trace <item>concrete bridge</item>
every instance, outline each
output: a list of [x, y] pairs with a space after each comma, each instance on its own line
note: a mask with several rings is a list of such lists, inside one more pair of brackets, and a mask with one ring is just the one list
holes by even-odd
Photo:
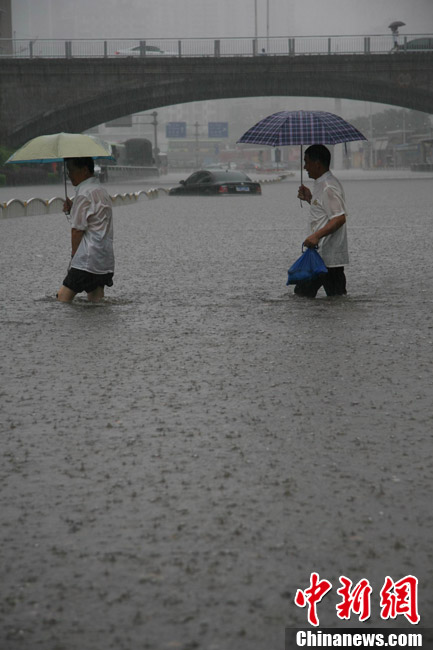
[[228, 57], [209, 56], [191, 57], [185, 56], [117, 58], [5, 58], [0, 61], [0, 143], [16, 147], [31, 138], [44, 133], [67, 132], [81, 132], [93, 126], [125, 115], [180, 103], [213, 99], [266, 96], [301, 96], [341, 98], [377, 102], [431, 113], [433, 105], [433, 50], [412, 52], [348, 54], [287, 55]]

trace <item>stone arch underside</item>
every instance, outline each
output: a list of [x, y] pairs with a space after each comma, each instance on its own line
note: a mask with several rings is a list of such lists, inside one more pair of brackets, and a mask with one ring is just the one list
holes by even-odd
[[345, 66], [342, 58], [334, 57], [329, 61], [313, 61], [314, 57], [302, 57], [305, 61], [277, 57], [274, 61], [254, 65], [254, 60], [236, 60], [231, 66], [227, 60], [207, 61], [196, 66], [193, 62], [186, 66], [184, 60], [178, 60], [171, 66], [147, 67], [130, 65], [126, 75], [119, 69], [105, 71], [96, 87], [93, 81], [95, 72], [82, 76], [82, 84], [74, 89], [74, 76], [60, 77], [57, 84], [58, 101], [53, 101], [53, 94], [47, 93], [46, 106], [41, 98], [32, 114], [30, 102], [28, 114], [19, 115], [8, 136], [9, 143], [17, 146], [36, 135], [61, 131], [80, 132], [99, 124], [129, 114], [187, 102], [246, 97], [282, 96], [331, 97], [375, 102], [430, 112], [433, 105], [433, 65], [427, 60], [430, 77], [426, 80], [426, 66], [414, 66], [407, 61], [387, 58], [380, 61], [376, 58], [374, 69], [367, 67], [362, 57], [355, 57], [355, 61]]
[[204, 80], [186, 91], [175, 82], [161, 95], [157, 86], [131, 88], [103, 94], [98, 97], [96, 106], [95, 100], [90, 101], [82, 100], [33, 118], [25, 127], [16, 131], [15, 138], [22, 140], [20, 131], [28, 133], [28, 139], [41, 133], [65, 131], [70, 132], [81, 132], [94, 126], [129, 114], [156, 109], [165, 106], [198, 101], [247, 97], [286, 96], [324, 97], [368, 101], [421, 110], [433, 105], [431, 98], [424, 93], [418, 91], [416, 95], [391, 88], [387, 89], [381, 84], [370, 83], [363, 85], [362, 89], [353, 86], [350, 80], [346, 85], [341, 77], [333, 83], [330, 79], [326, 86], [316, 86], [306, 89], [304, 84], [291, 83], [287, 85], [281, 83], [276, 87], [266, 79], [261, 82], [256, 78], [253, 83], [235, 83], [221, 87], [210, 86]]

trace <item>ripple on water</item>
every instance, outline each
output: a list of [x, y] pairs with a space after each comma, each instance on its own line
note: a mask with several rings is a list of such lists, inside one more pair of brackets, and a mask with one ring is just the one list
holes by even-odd
[[89, 301], [85, 296], [77, 295], [71, 303], [59, 303], [55, 295], [50, 295], [39, 296], [34, 298], [34, 302], [47, 303], [54, 303], [57, 305], [88, 307], [89, 308], [99, 308], [109, 306], [121, 306], [134, 304], [136, 301], [127, 298], [115, 297], [106, 297], [101, 301], [97, 303]]

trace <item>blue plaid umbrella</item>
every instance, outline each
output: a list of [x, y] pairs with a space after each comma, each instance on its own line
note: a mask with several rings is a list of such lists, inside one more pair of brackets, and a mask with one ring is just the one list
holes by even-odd
[[282, 111], [271, 115], [260, 121], [243, 134], [237, 143], [248, 143], [275, 146], [315, 144], [334, 144], [358, 140], [366, 140], [365, 136], [353, 126], [337, 115], [322, 111]]
[[301, 145], [301, 183], [302, 181], [302, 145], [309, 144], [334, 144], [367, 139], [360, 131], [340, 117], [332, 113], [321, 111], [280, 111], [261, 120], [242, 135], [237, 142], [273, 146]]

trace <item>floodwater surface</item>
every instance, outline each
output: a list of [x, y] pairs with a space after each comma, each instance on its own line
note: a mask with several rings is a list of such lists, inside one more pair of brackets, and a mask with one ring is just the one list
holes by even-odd
[[[328, 299], [321, 291], [315, 300], [297, 298], [286, 285], [287, 269], [300, 254], [308, 208], [300, 208], [293, 181], [264, 185], [262, 197], [167, 197], [142, 202], [115, 210], [116, 274], [104, 304], [92, 305], [81, 296], [71, 305], [58, 304], [54, 298], [66, 271], [70, 251], [69, 226], [63, 214], [0, 220], [1, 272], [2, 403], [0, 632], [3, 648], [32, 650], [123, 649], [277, 650], [284, 647], [284, 627], [307, 627], [307, 610], [294, 605], [295, 590], [308, 588], [312, 571], [334, 586], [318, 606], [321, 627], [388, 625], [411, 627], [404, 614], [391, 621], [381, 621], [379, 594], [387, 575], [396, 581], [411, 574], [418, 578], [420, 624], [427, 627], [432, 620], [432, 338], [432, 208], [430, 179], [357, 181], [345, 179], [351, 264], [347, 267], [348, 297]], [[373, 588], [370, 619], [361, 625], [355, 613], [347, 624], [337, 618], [339, 576], [368, 580]]]

